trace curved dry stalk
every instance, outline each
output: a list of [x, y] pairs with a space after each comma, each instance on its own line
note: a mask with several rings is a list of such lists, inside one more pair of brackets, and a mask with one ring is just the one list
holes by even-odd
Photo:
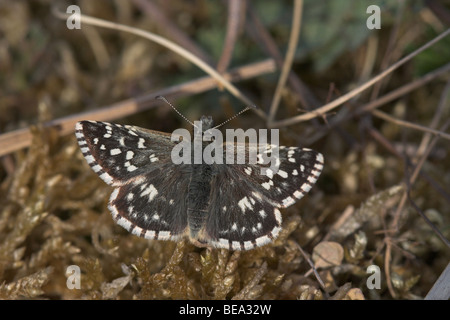
[[[249, 16], [249, 20], [246, 26], [248, 34], [261, 48], [268, 55], [274, 59], [279, 69], [281, 69], [283, 64], [283, 58], [276, 43], [259, 17], [250, 4], [249, 6], [248, 12]], [[321, 105], [315, 96], [299, 77], [296, 73], [290, 72], [288, 76], [288, 81], [301, 105], [308, 110], [315, 109]]]
[[207, 63], [211, 65], [213, 64], [213, 60], [208, 53], [207, 53], [200, 47], [180, 28], [169, 19], [160, 8], [154, 1], [140, 0], [132, 0], [131, 2], [145, 14], [150, 19], [157, 25], [161, 26], [164, 34], [168, 35], [171, 39], [176, 41], [177, 43], [191, 52]]
[[339, 106], [373, 85], [413, 58], [414, 57], [425, 50], [441, 40], [450, 34], [450, 28], [445, 31], [418, 49], [408, 55], [381, 73], [365, 83], [344, 95], [320, 108], [317, 109], [311, 112], [287, 119], [271, 123], [270, 128], [289, 126], [300, 122], [309, 120], [325, 114]]
[[273, 121], [279, 105], [281, 99], [282, 91], [285, 85], [289, 75], [293, 61], [298, 42], [300, 32], [302, 16], [303, 0], [295, 0], [294, 4], [293, 17], [291, 32], [286, 55], [281, 72], [280, 76], [271, 105], [267, 122], [269, 128]]
[[328, 293], [326, 289], [325, 285], [318, 272], [312, 260], [306, 253], [298, 243], [295, 243], [297, 247], [309, 265], [323, 291], [324, 291], [325, 295], [328, 296]]
[[[407, 181], [408, 185], [412, 186], [417, 178], [426, 159], [436, 143], [438, 142], [439, 136], [436, 136], [431, 142], [424, 154], [422, 155], [414, 169], [414, 171]], [[398, 230], [398, 225], [400, 218], [400, 214], [402, 211], [407, 199], [407, 192], [405, 191], [400, 201], [396, 211], [394, 215], [394, 218], [391, 224], [391, 230]], [[445, 131], [450, 124], [450, 121], [448, 121], [442, 126], [441, 131]]]
[[[412, 186], [416, 180], [420, 172], [422, 167], [431, 151], [441, 136], [437, 135], [431, 141], [421, 156], [411, 176], [407, 179], [408, 186]], [[407, 199], [408, 193], [405, 191], [398, 207], [394, 215], [394, 218], [391, 225], [392, 229], [397, 230], [398, 224], [400, 218], [400, 214]], [[445, 104], [448, 99], [447, 97], [449, 88], [448, 83], [443, 92], [441, 101], [439, 102], [439, 106], [437, 112], [438, 114], [441, 108], [441, 105]], [[448, 119], [444, 124], [439, 131], [442, 132], [446, 130], [450, 124]], [[428, 136], [426, 134], [421, 141], [428, 140]], [[436, 126], [436, 122], [434, 118], [431, 125]]]
[[[448, 246], [450, 245], [449, 241], [442, 234], [429, 220], [415, 203], [410, 196], [410, 190], [418, 176], [425, 161], [439, 138], [439, 136], [435, 136], [428, 146], [425, 152], [421, 156], [411, 176], [407, 178], [407, 190], [403, 194], [395, 213], [394, 214], [394, 218], [390, 227], [391, 230], [397, 231], [401, 213], [407, 200], [409, 200], [411, 204], [431, 227], [441, 240]], [[390, 277], [390, 268], [391, 246], [391, 237], [386, 235], [385, 241], [386, 245], [385, 264], [385, 272], [388, 288], [392, 296], [395, 298], [396, 294], [393, 288]], [[448, 91], [448, 84], [444, 89], [440, 105], [446, 102]], [[440, 131], [445, 131], [450, 124], [448, 119], [440, 129]], [[432, 126], [436, 126], [437, 120], [433, 119], [432, 122]], [[437, 112], [438, 114], [441, 108], [439, 105]], [[427, 135], [424, 135], [423, 140], [427, 139]]]
[[241, 21], [245, 16], [245, 12], [246, 2], [239, 0], [227, 0], [228, 12], [227, 27], [226, 34], [221, 56], [217, 65], [217, 72], [222, 73], [226, 71], [230, 63], [235, 45], [238, 35]]
[[[88, 119], [102, 121], [108, 121], [128, 116], [137, 112], [147, 110], [155, 106], [157, 102], [155, 99], [158, 96], [186, 96], [210, 90], [216, 87], [217, 82], [210, 77], [204, 77], [181, 84], [170, 87], [132, 99], [128, 99], [111, 105], [53, 120], [42, 124], [46, 128], [53, 127], [57, 129], [60, 135], [65, 135], [73, 132], [76, 121]], [[32, 138], [30, 127], [9, 132], [0, 135], [0, 156], [13, 152], [26, 147], [30, 146]], [[275, 71], [276, 67], [275, 62], [271, 59], [255, 63], [231, 70], [229, 73], [223, 75], [225, 78], [236, 81], [250, 78]]]
[[253, 277], [245, 287], [241, 289], [241, 291], [234, 296], [233, 296], [231, 300], [241, 300], [255, 298], [251, 296], [251, 291], [256, 287], [263, 277], [267, 272], [268, 268], [267, 263], [265, 260], [260, 267], [256, 272]]
[[386, 281], [389, 292], [393, 298], [397, 298], [397, 295], [393, 287], [393, 286], [390, 273], [390, 262], [392, 247], [392, 242], [391, 237], [387, 236], [386, 235], [385, 240], [386, 250], [384, 258], [385, 271]]
[[429, 133], [445, 139], [450, 140], [450, 134], [448, 134], [442, 131], [437, 130], [420, 125], [399, 119], [393, 117], [379, 110], [373, 110], [372, 113], [373, 115], [386, 121], [388, 121], [398, 125], [401, 126]]
[[[434, 114], [429, 127], [433, 129], [437, 127], [439, 122], [442, 118], [442, 114], [445, 108], [448, 104], [448, 96], [450, 93], [450, 79], [449, 79], [443, 91], [435, 113]], [[432, 133], [425, 134], [417, 150], [416, 154], [420, 156], [420, 155], [424, 154], [426, 148], [430, 141], [432, 137]]]
[[[341, 110], [328, 124], [326, 129], [318, 131], [312, 136], [307, 139], [307, 145], [313, 144], [327, 134], [329, 130], [350, 119], [371, 111], [410, 92], [424, 85], [434, 79], [450, 71], [450, 63], [430, 72], [422, 77], [400, 87], [360, 107], [356, 110], [352, 112], [345, 112], [346, 109]], [[344, 111], [344, 114], [340, 113]]]
[[[400, 26], [405, 8], [405, 1], [399, 1], [399, 6], [396, 11], [394, 23], [392, 30], [390, 33], [388, 43], [383, 56], [380, 66], [382, 70], [387, 68], [392, 61], [393, 60], [395, 44], [398, 44], [398, 38]], [[373, 90], [371, 94], [370, 100], [375, 100], [380, 92], [383, 83], [386, 83], [386, 78], [385, 81], [381, 81], [374, 85]]]
[[[136, 28], [84, 15], [80, 15], [81, 23], [130, 33], [144, 38], [154, 42], [178, 54], [198, 67], [215, 79], [234, 96], [238, 99], [242, 101], [247, 105], [255, 105], [252, 101], [220, 74], [215, 70], [196, 56], [180, 46], [164, 38], [153, 33]], [[69, 15], [61, 12], [54, 8], [53, 12], [55, 16], [61, 19], [67, 19]], [[261, 109], [255, 109], [256, 113], [263, 118], [267, 117]]]
[[94, 28], [84, 28], [83, 31], [90, 46], [92, 50], [93, 54], [100, 69], [105, 70], [110, 63], [111, 59], [105, 44], [100, 36], [98, 31]]
[[413, 200], [410, 194], [410, 190], [408, 190], [407, 193], [407, 198], [410, 203], [413, 207], [420, 215], [429, 226], [437, 235], [446, 246], [450, 249], [450, 242], [445, 236], [433, 223], [419, 207]]

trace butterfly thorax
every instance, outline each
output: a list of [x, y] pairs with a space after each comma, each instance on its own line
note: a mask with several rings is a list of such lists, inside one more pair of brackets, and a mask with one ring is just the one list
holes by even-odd
[[[211, 190], [211, 186], [210, 182], [213, 174], [212, 166], [204, 164], [195, 164], [192, 161], [191, 167], [190, 180], [188, 188], [187, 200], [188, 222], [190, 233], [190, 237], [193, 239], [197, 238], [198, 233], [204, 224], [205, 218], [207, 217]], [[203, 133], [214, 125], [211, 117], [203, 116], [200, 118], [201, 124], [201, 130], [194, 130], [194, 140], [203, 141]], [[202, 142], [203, 148], [206, 144]], [[193, 150], [191, 154], [195, 154]]]
[[200, 128], [198, 127], [194, 128], [194, 140], [197, 140], [202, 141], [204, 132], [212, 128], [214, 124], [213, 120], [211, 116], [205, 116], [203, 115], [200, 119], [200, 123], [201, 127]]

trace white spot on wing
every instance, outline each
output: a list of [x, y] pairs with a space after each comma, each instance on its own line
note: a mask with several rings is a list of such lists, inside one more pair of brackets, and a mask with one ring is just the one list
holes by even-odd
[[265, 218], [267, 215], [265, 211], [264, 210], [260, 210], [259, 213], [259, 215], [263, 218]]
[[238, 206], [240, 207], [242, 212], [245, 213], [246, 209], [252, 210], [254, 208], [247, 197], [245, 197], [238, 202]]
[[275, 217], [278, 224], [279, 225], [281, 225], [282, 220], [280, 211], [276, 208], [275, 207], [274, 214], [275, 212]]
[[267, 236], [264, 236], [260, 237], [255, 240], [257, 245], [258, 246], [262, 246], [266, 244], [270, 243], [271, 239]]
[[110, 175], [105, 172], [103, 173], [99, 176], [104, 182], [108, 184], [112, 184], [113, 180], [113, 179]]
[[146, 141], [142, 138], [139, 138], [138, 144], [138, 148], [140, 149], [144, 149], [145, 147], [144, 142]]
[[311, 176], [308, 176], [307, 180], [312, 184], [313, 184], [318, 180], [316, 178], [310, 175]]
[[309, 192], [311, 189], [311, 185], [307, 183], [305, 183], [301, 186], [301, 190], [305, 193]]
[[127, 171], [132, 172], [136, 170], [138, 168], [136, 166], [132, 165], [131, 165], [127, 167]]
[[151, 202], [158, 194], [158, 192], [155, 187], [151, 183], [141, 194], [142, 198], [143, 197], [148, 195], [149, 200], [147, 201]]
[[169, 240], [171, 237], [171, 233], [168, 231], [160, 231], [158, 234], [158, 239], [161, 240]]
[[132, 230], [132, 234], [133, 234], [137, 236], [141, 236], [143, 229], [137, 226]]
[[244, 244], [244, 248], [247, 250], [249, 250], [253, 248], [253, 245], [251, 241], [245, 241]]
[[317, 161], [323, 164], [324, 163], [324, 159], [322, 154], [318, 153], [320, 154], [317, 154], [316, 159]]
[[266, 183], [261, 184], [263, 188], [265, 188], [267, 190], [271, 189], [270, 188], [270, 184], [266, 182]]
[[156, 154], [151, 154], [149, 158], [151, 162], [154, 162], [160, 160], [154, 155]]
[[302, 192], [297, 190], [297, 191], [294, 192], [294, 195], [297, 199], [301, 199], [303, 197], [303, 193]]
[[111, 148], [110, 153], [112, 156], [117, 155], [122, 153], [122, 151], [118, 148], [114, 148], [116, 149], [112, 149]]
[[144, 236], [145, 236], [146, 239], [155, 239], [155, 231], [149, 230], [147, 230]]
[[94, 172], [98, 172], [102, 170], [102, 167], [101, 166], [97, 164], [98, 165], [93, 166], [92, 169]]
[[285, 171], [281, 170], [278, 170], [277, 174], [283, 178], [287, 178], [288, 176], [288, 175]]
[[282, 205], [285, 207], [287, 207], [293, 204], [294, 202], [295, 204], [295, 200], [291, 197], [289, 197], [285, 198], [282, 202]]

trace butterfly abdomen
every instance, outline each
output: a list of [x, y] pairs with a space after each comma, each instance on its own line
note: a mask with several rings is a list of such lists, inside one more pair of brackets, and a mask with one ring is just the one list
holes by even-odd
[[187, 198], [188, 223], [191, 237], [195, 238], [197, 234], [203, 226], [208, 213], [209, 201], [210, 201], [211, 185], [212, 169], [210, 165], [197, 165], [193, 164], [192, 168]]

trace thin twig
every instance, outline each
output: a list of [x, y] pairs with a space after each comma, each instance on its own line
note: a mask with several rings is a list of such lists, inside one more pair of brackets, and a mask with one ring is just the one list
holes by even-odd
[[311, 259], [302, 248], [298, 243], [295, 243], [297, 247], [307, 262], [310, 266], [319, 284], [324, 291], [327, 296], [328, 294], [325, 285], [318, 272], [317, 271], [313, 262]]
[[[167, 88], [132, 99], [128, 99], [105, 107], [101, 107], [94, 110], [76, 114], [42, 123], [42, 126], [46, 128], [55, 127], [60, 135], [65, 135], [73, 132], [76, 121], [91, 119], [89, 120], [107, 121], [113, 120], [155, 107], [158, 102], [154, 100], [157, 96], [176, 97], [187, 96], [213, 89], [218, 84], [215, 80], [208, 76], [201, 78]], [[29, 146], [31, 142], [32, 136], [29, 128], [24, 128], [0, 135], [0, 156], [4, 155]], [[223, 76], [229, 80], [236, 81], [247, 79], [267, 73], [271, 73], [275, 71], [276, 67], [273, 59], [269, 59], [262, 62], [255, 63], [231, 70], [231, 71]]]
[[[387, 68], [391, 62], [393, 58], [395, 50], [394, 49], [395, 44], [398, 44], [398, 36], [405, 6], [404, 1], [405, 0], [401, 0], [397, 9], [394, 24], [391, 31], [386, 49], [380, 66], [382, 70]], [[385, 79], [375, 84], [370, 98], [371, 101], [375, 100], [379, 93], [381, 88], [387, 81]]]
[[222, 73], [226, 71], [231, 61], [232, 55], [238, 35], [240, 27], [240, 23], [243, 17], [245, 18], [245, 1], [237, 0], [227, 0], [228, 12], [227, 27], [226, 34], [221, 56], [218, 63], [216, 68], [219, 73]]
[[[418, 175], [429, 154], [439, 139], [439, 136], [436, 136], [430, 143], [425, 153], [422, 155], [414, 169], [414, 171], [408, 180], [408, 184], [412, 186], [417, 178]], [[400, 214], [407, 199], [407, 194], [405, 191], [394, 215], [394, 218], [391, 225], [391, 229], [398, 230], [398, 223], [400, 218]], [[441, 127], [441, 131], [445, 131], [450, 124], [450, 120], [447, 120], [445, 124]]]
[[450, 71], [450, 63], [432, 71], [418, 79], [414, 80], [414, 81], [392, 91], [379, 98], [364, 105], [352, 112], [348, 112], [347, 109], [342, 109], [329, 123], [327, 129], [317, 131], [315, 134], [307, 139], [307, 145], [313, 144], [318, 140], [327, 135], [329, 130], [331, 130], [340, 124], [350, 119], [375, 109], [403, 96], [416, 89], [421, 87], [432, 80]]
[[[270, 56], [274, 59], [279, 69], [281, 69], [283, 64], [283, 58], [279, 49], [276, 43], [255, 11], [250, 4], [248, 6], [249, 20], [247, 24], [247, 31], [257, 44], [259, 42], [260, 47]], [[320, 106], [321, 104], [308, 87], [304, 83], [294, 72], [290, 72], [288, 79], [289, 83], [300, 102], [300, 103], [306, 110], [310, 110]]]
[[[439, 122], [442, 118], [442, 115], [444, 110], [448, 105], [448, 96], [450, 93], [450, 79], [449, 79], [443, 91], [435, 113], [434, 114], [431, 122], [429, 128], [433, 129], [437, 127]], [[423, 138], [417, 150], [417, 155], [420, 155], [419, 156], [423, 154], [432, 137], [432, 133], [427, 133]]]
[[401, 126], [417, 130], [426, 132], [437, 136], [445, 139], [450, 140], [450, 134], [427, 127], [399, 119], [393, 117], [379, 110], [373, 110], [372, 113], [373, 115], [386, 121], [388, 121]]
[[135, 6], [145, 13], [145, 14], [151, 21], [155, 23], [164, 34], [186, 49], [191, 52], [210, 65], [213, 65], [213, 60], [209, 54], [195, 43], [185, 32], [169, 19], [167, 18], [165, 14], [154, 1], [140, 0], [132, 0]]
[[[180, 55], [201, 69], [215, 79], [234, 96], [245, 103], [247, 105], [255, 105], [252, 101], [214, 69], [190, 52], [182, 47], [167, 39], [153, 33], [136, 28], [84, 15], [80, 15], [81, 24], [87, 24], [130, 33], [144, 38], [154, 42]], [[65, 13], [61, 12], [54, 8], [53, 12], [55, 16], [61, 19], [66, 19], [70, 16]], [[257, 114], [264, 119], [267, 117], [261, 109], [253, 109]]]
[[99, 65], [100, 69], [105, 70], [110, 64], [111, 59], [105, 44], [99, 33], [97, 29], [91, 27], [87, 27], [82, 29], [91, 48], [94, 56], [98, 65]]
[[[413, 173], [407, 180], [408, 191], [414, 183], [426, 159], [434, 146], [437, 142], [439, 138], [437, 135], [432, 141], [426, 151], [422, 156], [415, 168]], [[388, 288], [392, 296], [395, 298], [396, 296], [394, 289], [393, 289], [390, 277], [390, 269], [391, 243], [391, 236], [386, 236], [385, 240], [386, 244], [385, 265], [385, 272]], [[400, 218], [400, 214], [402, 211], [407, 199], [409, 198], [409, 192], [405, 191], [401, 199], [394, 216], [390, 229], [395, 231], [398, 230], [398, 223]], [[441, 131], [444, 131], [450, 125], [450, 121], [448, 121], [441, 127]], [[448, 239], [443, 238], [444, 243], [448, 244]], [[441, 233], [437, 231], [438, 236], [440, 237]], [[433, 228], [436, 233], [436, 229], [433, 224]], [[428, 222], [428, 220], [425, 216], [425, 221]], [[419, 214], [422, 211], [418, 210]], [[414, 202], [411, 203], [415, 206]]]
[[450, 249], [450, 242], [434, 224], [429, 219], [426, 215], [417, 205], [412, 199], [410, 194], [410, 190], [408, 190], [407, 193], [407, 197], [410, 203], [416, 210], [424, 220], [430, 227], [438, 236], [445, 245]]
[[386, 250], [384, 258], [385, 272], [387, 286], [390, 293], [393, 298], [396, 298], [397, 295], [393, 287], [391, 279], [390, 270], [390, 260], [392, 248], [392, 241], [390, 236], [386, 236], [384, 240], [386, 245]]
[[249, 293], [250, 295], [252, 289], [254, 289], [256, 285], [260, 282], [262, 278], [267, 272], [267, 263], [268, 262], [264, 261], [261, 266], [256, 272], [253, 277], [245, 287], [241, 289], [241, 291], [234, 296], [233, 295], [232, 300], [238, 300], [249, 299]]
[[385, 77], [420, 53], [427, 49], [431, 46], [438, 42], [450, 34], [450, 28], [444, 32], [439, 35], [418, 49], [408, 55], [381, 73], [357, 88], [353, 90], [333, 101], [320, 108], [308, 113], [287, 119], [271, 123], [271, 127], [281, 127], [293, 125], [303, 121], [306, 121], [329, 112], [360, 93], [368, 88]]
[[289, 42], [287, 52], [284, 61], [280, 76], [274, 95], [271, 105], [269, 115], [267, 121], [268, 127], [270, 127], [275, 117], [281, 98], [282, 92], [291, 69], [295, 54], [299, 38], [301, 25], [302, 17], [303, 0], [295, 0], [294, 4], [293, 15], [293, 19]]
[[[384, 137], [379, 131], [372, 127], [368, 128], [368, 132], [373, 139], [379, 143], [384, 147], [390, 152], [403, 161], [406, 161], [408, 166], [411, 165], [411, 161], [402, 154], [393, 146], [391, 142]], [[424, 179], [443, 197], [450, 203], [450, 194], [445, 190], [432, 178], [422, 170], [419, 172], [420, 176]]]

